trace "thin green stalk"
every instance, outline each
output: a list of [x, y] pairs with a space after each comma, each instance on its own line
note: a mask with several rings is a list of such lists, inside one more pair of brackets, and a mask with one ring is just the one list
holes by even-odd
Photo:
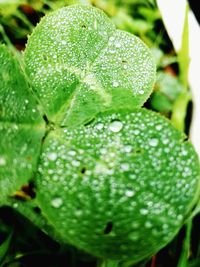
[[1, 263], [2, 264], [5, 258], [10, 246], [13, 234], [13, 229], [12, 229], [9, 234], [7, 238], [5, 240], [0, 246], [0, 264], [2, 267]]
[[17, 51], [13, 44], [12, 44], [5, 31], [3, 26], [0, 24], [0, 33], [2, 36], [3, 40], [9, 48], [15, 55]]
[[187, 108], [188, 104], [191, 99], [191, 95], [188, 91], [184, 91], [186, 92], [181, 93], [178, 97], [173, 106], [171, 120], [175, 127], [181, 131], [184, 131], [185, 129], [185, 119], [187, 112]]
[[28, 29], [31, 33], [34, 27], [33, 25], [27, 18], [23, 13], [18, 10], [17, 11], [16, 9], [15, 16], [21, 20], [28, 28]]
[[105, 260], [101, 260], [98, 262], [97, 263], [97, 267], [118, 267], [119, 265], [119, 261], [111, 260], [107, 260], [109, 259]]
[[189, 33], [188, 14], [188, 10], [189, 8], [187, 4], [185, 16], [184, 27], [182, 37], [182, 45], [180, 50], [178, 53], [178, 60], [180, 71], [179, 78], [183, 86], [183, 91], [179, 96], [175, 102], [173, 107], [171, 119], [172, 122], [176, 128], [182, 131], [184, 131], [185, 123], [185, 119], [187, 111], [187, 107], [189, 102], [191, 99], [191, 95], [188, 91], [188, 80], [189, 60]]
[[183, 31], [182, 36], [182, 45], [180, 50], [178, 53], [178, 60], [179, 64], [180, 72], [179, 78], [185, 89], [186, 91], [188, 87], [188, 74], [190, 58], [189, 55], [189, 29], [188, 16], [188, 12], [189, 8], [187, 4], [186, 9], [185, 18]]
[[187, 267], [188, 265], [188, 260], [190, 248], [191, 237], [192, 223], [192, 219], [189, 219], [186, 225], [186, 234], [185, 239], [183, 245], [182, 251], [177, 267]]

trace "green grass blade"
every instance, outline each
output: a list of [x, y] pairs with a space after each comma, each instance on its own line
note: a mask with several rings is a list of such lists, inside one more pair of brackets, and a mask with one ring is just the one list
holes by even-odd
[[186, 9], [185, 18], [183, 31], [182, 36], [182, 45], [180, 50], [178, 53], [178, 59], [180, 70], [180, 79], [186, 90], [187, 90], [188, 84], [188, 79], [189, 61], [190, 61], [189, 56], [189, 31], [188, 16], [188, 12], [189, 8], [187, 4]]
[[4, 260], [10, 246], [11, 241], [13, 233], [13, 231], [11, 231], [7, 238], [5, 240], [0, 246], [0, 265], [2, 264]]
[[189, 33], [188, 14], [188, 10], [189, 8], [187, 4], [186, 9], [185, 18], [183, 31], [182, 38], [182, 45], [180, 50], [178, 53], [178, 60], [180, 71], [179, 78], [183, 86], [184, 90], [184, 91], [177, 99], [175, 103], [173, 108], [171, 120], [177, 129], [184, 131], [185, 119], [187, 110], [188, 102], [190, 101], [191, 97], [189, 93], [187, 92], [188, 86], [188, 80], [189, 60], [190, 62], [189, 55]]

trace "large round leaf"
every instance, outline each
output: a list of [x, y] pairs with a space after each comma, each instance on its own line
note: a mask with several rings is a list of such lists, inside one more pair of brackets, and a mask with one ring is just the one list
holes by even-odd
[[52, 131], [45, 140], [37, 180], [37, 198], [44, 215], [55, 228], [63, 240], [89, 252], [94, 255], [106, 258], [138, 261], [156, 252], [173, 238], [182, 225], [196, 201], [199, 185], [200, 172], [198, 158], [191, 144], [184, 140], [185, 136], [179, 132], [165, 119], [155, 113], [142, 109], [137, 111], [123, 113], [103, 113], [90, 123], [75, 129], [63, 128]]
[[5, 46], [1, 45], [0, 48], [0, 105], [0, 182], [0, 204], [6, 204], [8, 198], [12, 196], [18, 188], [19, 189], [25, 183], [32, 179], [37, 167], [37, 163], [41, 147], [41, 140], [44, 134], [44, 124], [37, 107], [37, 104], [32, 95], [18, 63], [16, 59], [13, 57]]
[[73, 5], [61, 9], [52, 13], [44, 18], [37, 26], [29, 39], [25, 52], [25, 60], [27, 73], [31, 80], [37, 95], [41, 100], [47, 115], [50, 119], [58, 124], [67, 125], [79, 123], [96, 113], [100, 111], [109, 109], [118, 110], [125, 107], [131, 109], [141, 106], [151, 93], [155, 75], [155, 66], [150, 52], [140, 39], [133, 35], [124, 31], [116, 30], [114, 26], [107, 16], [101, 11], [91, 6], [77, 5]]

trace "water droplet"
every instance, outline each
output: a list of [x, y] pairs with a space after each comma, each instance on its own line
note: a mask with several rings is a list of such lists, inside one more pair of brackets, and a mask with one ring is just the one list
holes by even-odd
[[155, 129], [156, 127], [156, 131], [157, 129], [158, 131], [162, 129], [162, 125], [158, 124], [160, 125], [156, 125]]
[[76, 151], [71, 150], [67, 153], [71, 156], [75, 156], [76, 155]]
[[124, 151], [128, 153], [130, 153], [132, 150], [132, 146], [131, 145], [127, 145], [124, 147]]
[[103, 129], [104, 125], [102, 123], [98, 123], [97, 125], [96, 123], [96, 129], [99, 130]]
[[133, 241], [137, 241], [139, 238], [139, 234], [136, 232], [131, 233], [129, 234], [129, 238]]
[[129, 164], [128, 163], [125, 163], [121, 164], [121, 169], [124, 171], [128, 171], [129, 169]]
[[115, 81], [113, 81], [113, 87], [118, 87], [119, 86], [119, 82]]
[[25, 98], [25, 103], [28, 104], [30, 102], [26, 99]]
[[76, 167], [80, 166], [80, 162], [76, 160], [73, 160], [72, 163], [72, 165]]
[[153, 138], [149, 140], [149, 145], [153, 147], [156, 147], [158, 144], [158, 139], [154, 138]]
[[149, 229], [150, 227], [151, 229], [153, 225], [152, 224], [150, 221], [146, 221], [148, 222], [145, 222], [145, 227]]
[[63, 204], [63, 200], [61, 198], [57, 197], [57, 198], [52, 199], [51, 204], [54, 208], [58, 208]]
[[140, 226], [141, 225], [137, 222], [133, 222], [132, 225], [133, 230], [134, 229], [138, 229]]
[[57, 153], [53, 152], [51, 154], [50, 152], [47, 156], [49, 160], [54, 161], [57, 159]]
[[183, 215], [179, 214], [177, 217], [178, 222], [179, 221], [182, 221], [183, 219]]
[[157, 229], [153, 229], [152, 231], [152, 235], [155, 236], [159, 236], [159, 231]]
[[140, 213], [143, 215], [147, 215], [148, 213], [148, 209], [140, 209]]
[[185, 156], [189, 153], [185, 150], [182, 150], [182, 155]]
[[67, 43], [64, 39], [63, 41], [62, 39], [61, 44], [66, 45]]
[[6, 165], [6, 161], [5, 158], [1, 157], [0, 158], [0, 166], [5, 166]]
[[97, 29], [97, 20], [95, 20], [94, 23], [94, 29]]
[[169, 143], [169, 139], [164, 138], [163, 141], [162, 139], [163, 144], [168, 144]]
[[125, 194], [127, 197], [131, 197], [135, 195], [135, 192], [132, 190], [127, 190], [126, 189]]
[[18, 208], [19, 204], [18, 206], [18, 203], [15, 202], [13, 205], [13, 208]]
[[119, 48], [121, 47], [121, 43], [120, 42], [116, 42], [115, 45], [118, 49]]
[[123, 127], [123, 125], [121, 121], [114, 121], [110, 123], [109, 128], [112, 132], [119, 132]]
[[83, 214], [82, 210], [76, 210], [75, 213], [76, 216], [79, 217]]
[[165, 230], [169, 228], [169, 225], [165, 223], [162, 225], [163, 230]]
[[138, 135], [140, 132], [137, 128], [134, 132], [135, 135]]
[[140, 89], [138, 93], [141, 95], [145, 94], [144, 93], [144, 90], [141, 89], [141, 91]]

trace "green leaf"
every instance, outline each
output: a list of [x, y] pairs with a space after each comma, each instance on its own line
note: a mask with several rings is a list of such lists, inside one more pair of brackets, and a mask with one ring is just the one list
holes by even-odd
[[35, 29], [29, 40], [24, 54], [27, 73], [34, 87], [35, 92], [40, 100], [49, 119], [59, 125], [67, 125], [76, 124], [88, 119], [100, 111], [107, 110], [117, 110], [125, 108], [132, 109], [141, 106], [151, 93], [155, 77], [155, 66], [150, 52], [140, 39], [133, 35], [124, 31], [116, 30], [114, 26], [107, 16], [101, 11], [91, 6], [77, 5], [73, 5], [61, 9], [52, 13], [44, 18]]
[[11, 241], [13, 233], [13, 231], [11, 231], [7, 238], [6, 238], [2, 244], [0, 244], [0, 266], [3, 262], [5, 257], [10, 246]]
[[165, 119], [157, 114], [144, 109], [132, 112], [102, 113], [87, 125], [74, 128], [58, 128], [50, 132], [44, 143], [37, 179], [37, 200], [44, 215], [60, 235], [62, 241], [70, 243], [98, 257], [115, 260], [127, 260], [136, 262], [155, 253], [165, 245], [175, 236], [189, 214], [199, 196], [199, 183], [200, 171], [198, 158], [190, 142], [184, 140], [185, 135], [178, 131]]
[[39, 113], [36, 103], [31, 93], [27, 83], [18, 62], [16, 58], [13, 57], [6, 46], [0, 44], [0, 121], [12, 122], [21, 123], [26, 123], [37, 124], [42, 122], [42, 119]]
[[0, 87], [0, 140], [1, 138], [0, 147], [0, 204], [7, 204], [7, 198], [14, 194], [16, 190], [33, 178], [33, 175], [36, 170], [37, 163], [41, 147], [41, 140], [44, 134], [44, 124], [37, 108], [36, 102], [30, 92], [18, 62], [10, 53], [5, 46], [0, 46], [0, 64], [1, 68], [0, 77], [1, 82]]

